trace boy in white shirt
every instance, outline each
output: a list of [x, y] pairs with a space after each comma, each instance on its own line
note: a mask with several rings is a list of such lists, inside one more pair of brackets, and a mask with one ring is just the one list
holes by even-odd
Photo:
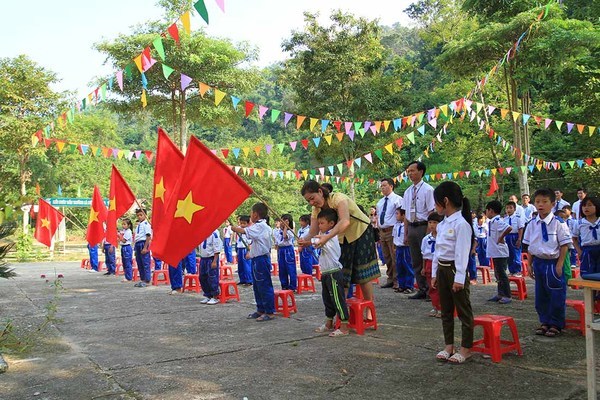
[[497, 283], [497, 294], [488, 300], [502, 304], [507, 304], [511, 302], [511, 297], [510, 282], [507, 273], [509, 254], [509, 249], [505, 241], [505, 237], [513, 230], [500, 216], [502, 206], [500, 202], [495, 200], [490, 202], [486, 206], [486, 215], [488, 219], [488, 237], [486, 251], [486, 255], [488, 259], [492, 259], [494, 264], [494, 271]]
[[198, 248], [200, 257], [200, 283], [204, 293], [205, 298], [199, 303], [203, 304], [214, 305], [220, 301], [216, 298], [219, 294], [219, 256], [222, 249], [222, 242], [219, 237], [218, 228], [206, 239], [202, 242]]
[[511, 232], [506, 237], [506, 244], [508, 245], [509, 253], [509, 259], [508, 268], [511, 275], [521, 277], [522, 263], [521, 258], [522, 254], [521, 249], [521, 243], [523, 232], [524, 223], [522, 215], [516, 211], [517, 205], [513, 201], [509, 201], [505, 206], [506, 214], [504, 220], [506, 224], [512, 228]]
[[413, 294], [415, 291], [414, 287], [415, 275], [413, 270], [410, 252], [410, 247], [404, 243], [405, 215], [405, 211], [401, 208], [396, 208], [396, 222], [392, 229], [393, 243], [396, 249], [395, 256], [395, 263], [397, 271], [397, 280], [398, 288], [394, 290], [398, 293], [409, 294]]

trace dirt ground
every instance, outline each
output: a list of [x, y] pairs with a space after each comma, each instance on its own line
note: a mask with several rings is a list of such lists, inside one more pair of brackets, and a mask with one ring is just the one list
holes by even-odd
[[[443, 348], [441, 321], [427, 316], [432, 304], [419, 300], [411, 300], [388, 289], [374, 288], [379, 329], [333, 339], [313, 332], [324, 319], [319, 283], [316, 294], [296, 295], [299, 312], [291, 317], [260, 323], [245, 318], [254, 310], [252, 288], [240, 288], [241, 301], [211, 306], [199, 304], [199, 294], [168, 295], [169, 286], [136, 288], [117, 277], [110, 277], [80, 269], [77, 262], [15, 264], [18, 278], [0, 281], [0, 326], [10, 319], [18, 335], [33, 330], [45, 319], [47, 305], [54, 293], [52, 286], [55, 274], [63, 274], [57, 318], [29, 350], [21, 353], [11, 352], [3, 354], [10, 367], [0, 378], [0, 399], [331, 399], [416, 399], [437, 397], [448, 399], [585, 399], [585, 340], [578, 331], [567, 331], [553, 339], [534, 335], [533, 330], [538, 324], [534, 306], [533, 282], [528, 278], [528, 299], [505, 305], [485, 302], [495, 291], [495, 284], [472, 286], [471, 297], [475, 314], [498, 314], [515, 317], [524, 355], [507, 354], [499, 364], [477, 354], [463, 366], [436, 362], [435, 354]], [[582, 299], [582, 292], [569, 289], [568, 298]], [[481, 328], [476, 328], [476, 339], [482, 335]], [[460, 338], [460, 326], [456, 325], [456, 337]], [[279, 287], [278, 278], [273, 278], [274, 286]], [[39, 277], [46, 273], [49, 282]]]

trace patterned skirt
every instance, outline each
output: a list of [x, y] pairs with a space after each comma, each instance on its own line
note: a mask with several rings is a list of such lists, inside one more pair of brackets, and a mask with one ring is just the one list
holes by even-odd
[[359, 284], [366, 283], [381, 276], [376, 253], [375, 246], [374, 232], [373, 228], [370, 224], [365, 231], [356, 241], [349, 243], [345, 237], [341, 247], [341, 251], [340, 262], [343, 266], [344, 282], [345, 286], [349, 286], [350, 283]]

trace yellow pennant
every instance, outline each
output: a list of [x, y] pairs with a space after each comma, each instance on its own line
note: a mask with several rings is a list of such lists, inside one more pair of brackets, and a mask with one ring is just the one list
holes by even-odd
[[312, 131], [316, 124], [317, 124], [318, 120], [317, 118], [312, 118], [311, 116], [310, 121], [310, 128], [308, 128]]
[[188, 34], [192, 33], [191, 32], [190, 17], [190, 13], [191, 12], [187, 11], [185, 13], [181, 15], [180, 19], [183, 25], [184, 29], [184, 31]]
[[393, 154], [393, 143], [391, 143], [389, 144], [384, 147], [386, 151], [387, 150], [390, 154]]
[[119, 150], [117, 154], [118, 159], [122, 159], [124, 155], [124, 151], [123, 150]]
[[501, 118], [504, 119], [505, 119], [505, 118], [509, 111], [508, 109], [503, 109], [499, 110], [501, 111]]
[[242, 149], [246, 157], [248, 156], [250, 149], [249, 147], [246, 147]]
[[147, 105], [146, 92], [143, 88], [141, 98], [142, 107], [145, 108]]
[[308, 171], [306, 170], [302, 170], [302, 176], [306, 179], [308, 175]]
[[387, 121], [383, 121], [384, 131], [384, 132], [388, 132], [387, 131], [391, 122], [390, 120], [385, 120]]
[[589, 136], [592, 136], [596, 129], [596, 127], [594, 126], [588, 126], [589, 134]]
[[518, 119], [520, 115], [520, 113], [513, 111], [512, 114], [514, 122], [516, 122]]
[[497, 169], [493, 168], [495, 169], [491, 169], [492, 175], [496, 175]]
[[218, 106], [225, 96], [226, 93], [219, 90], [220, 89], [215, 89], [215, 105]]
[[34, 147], [38, 144], [39, 140], [37, 136], [35, 135], [34, 134], [31, 138], [32, 143], [32, 147], [33, 145]]
[[56, 144], [56, 146], [60, 154], [62, 152], [66, 144], [65, 142], [61, 141], [57, 141]]
[[332, 137], [331, 133], [330, 135], [328, 135], [324, 136], [325, 139], [329, 146], [330, 144], [331, 146]]
[[133, 59], [134, 62], [141, 74], [143, 72], [142, 65], [142, 54], [139, 55]]

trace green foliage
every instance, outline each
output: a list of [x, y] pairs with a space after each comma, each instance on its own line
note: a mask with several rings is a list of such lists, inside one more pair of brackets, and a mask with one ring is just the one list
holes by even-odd
[[7, 222], [0, 225], [0, 278], [8, 279], [16, 276], [16, 273], [11, 269], [9, 265], [5, 260], [5, 258], [9, 251], [11, 251], [14, 246], [14, 242], [7, 240], [8, 236], [12, 235], [15, 229], [15, 223], [11, 222]]

